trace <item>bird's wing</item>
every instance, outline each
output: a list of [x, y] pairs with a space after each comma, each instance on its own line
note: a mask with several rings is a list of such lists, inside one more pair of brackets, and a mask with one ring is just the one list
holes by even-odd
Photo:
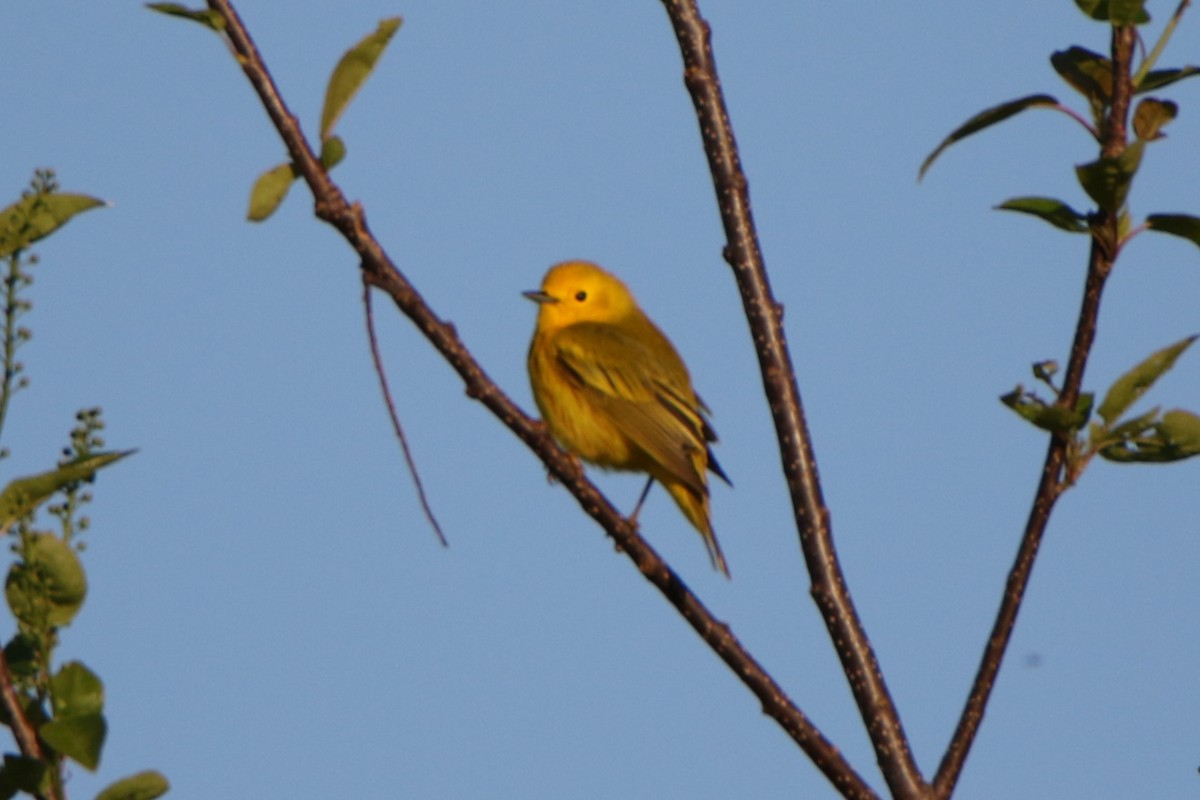
[[706, 450], [708, 428], [694, 394], [688, 389], [686, 372], [680, 363], [666, 363], [637, 339], [611, 326], [580, 323], [560, 331], [555, 342], [555, 360], [578, 386], [608, 417], [616, 427], [673, 477], [701, 494], [706, 492], [702, 470], [695, 462], [695, 454]]

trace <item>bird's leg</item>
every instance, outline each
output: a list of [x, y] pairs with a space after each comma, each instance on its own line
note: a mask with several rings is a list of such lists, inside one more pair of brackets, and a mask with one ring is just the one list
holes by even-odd
[[640, 495], [636, 505], [628, 520], [632, 526], [637, 527], [637, 518], [641, 508], [654, 482], [654, 478], [650, 477]]

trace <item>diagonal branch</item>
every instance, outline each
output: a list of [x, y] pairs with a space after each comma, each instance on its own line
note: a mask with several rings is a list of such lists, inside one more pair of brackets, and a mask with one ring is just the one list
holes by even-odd
[[[1002, 601], [962, 714], [934, 781], [935, 797], [949, 798], [954, 789], [980, 724], [1011, 636], [1042, 538], [1055, 503], [1067, 487], [1063, 469], [1071, 439], [1055, 433], [1051, 438], [1038, 487], [1015, 562], [1009, 573]], [[1056, 404], [1068, 409], [1074, 408], [1079, 397], [1086, 365], [1094, 340], [1104, 285], [1112, 269], [1118, 251], [1119, 211], [1101, 211], [1095, 213], [1090, 220], [1093, 232], [1083, 298], [1062, 390]], [[1126, 144], [1126, 124], [1133, 88], [1130, 75], [1136, 29], [1129, 26], [1114, 28], [1112, 36], [1113, 100], [1102, 129], [1101, 156], [1116, 157], [1124, 151]]]
[[679, 577], [589, 481], [577, 463], [555, 444], [542, 425], [529, 418], [486, 374], [457, 336], [454, 326], [438, 318], [409, 281], [398, 270], [368, 228], [362, 206], [349, 203], [339, 188], [333, 183], [304, 138], [297, 119], [286, 107], [263, 61], [230, 0], [207, 0], [210, 7], [225, 19], [224, 35], [288, 150], [294, 166], [313, 192], [316, 215], [339, 231], [360, 258], [364, 282], [386, 293], [463, 379], [468, 396], [478, 400], [527, 445], [575, 497], [583, 509], [598, 522], [641, 571], [761, 702], [764, 713], [772, 717], [847, 797], [872, 798], [876, 796], [833, 745], [829, 743], [737, 639], [726, 624], [715, 618]]
[[749, 191], [720, 85], [711, 46], [710, 30], [694, 0], [663, 0], [683, 56], [685, 82], [693, 101], [727, 239], [724, 255], [734, 272], [759, 360], [764, 389], [774, 421], [783, 470], [790, 492], [801, 546], [812, 581], [811, 592], [827, 626], [874, 747], [878, 763], [894, 798], [921, 798], [928, 789], [911, 755], [901, 722], [841, 572], [818, 479], [817, 468], [782, 324], [782, 308], [773, 296], [750, 209]]

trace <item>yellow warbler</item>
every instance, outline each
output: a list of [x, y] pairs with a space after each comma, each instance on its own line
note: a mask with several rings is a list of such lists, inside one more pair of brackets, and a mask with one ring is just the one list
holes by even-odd
[[654, 479], [663, 485], [704, 540], [714, 567], [728, 576], [729, 570], [711, 527], [706, 470], [729, 482], [707, 445], [717, 439], [705, 416], [709, 411], [693, 390], [687, 369], [669, 340], [638, 306], [630, 291], [619, 279], [593, 263], [572, 260], [551, 267], [538, 290], [523, 294], [540, 305], [528, 357], [528, 367], [534, 399], [551, 434], [570, 452], [603, 468], [649, 473], [648, 491]]

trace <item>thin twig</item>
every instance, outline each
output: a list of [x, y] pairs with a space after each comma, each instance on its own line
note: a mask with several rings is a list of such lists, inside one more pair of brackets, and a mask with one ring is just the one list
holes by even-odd
[[1133, 79], [1133, 83], [1135, 87], [1139, 86], [1157, 61], [1181, 20], [1183, 14], [1190, 5], [1191, 0], [1181, 0], [1172, 16], [1168, 21], [1151, 51], [1143, 60]]
[[900, 719], [840, 569], [818, 477], [816, 463], [782, 323], [782, 309], [773, 296], [750, 209], [749, 191], [723, 96], [711, 46], [710, 30], [694, 0], [662, 0], [672, 23], [683, 58], [685, 81], [695, 108], [727, 239], [724, 255], [734, 272], [758, 357], [764, 388], [774, 421], [783, 470], [789, 488], [801, 546], [812, 581], [811, 592], [825, 622], [874, 747], [879, 766], [894, 798], [920, 798], [929, 790], [912, 757]]
[[[934, 781], [935, 797], [948, 799], [953, 791], [977, 732], [1007, 648], [1040, 545], [1053, 507], [1067, 486], [1063, 471], [1070, 439], [1055, 433], [1051, 438], [1038, 487], [1015, 562], [1009, 573], [1003, 598], [966, 703]], [[1056, 402], [1058, 406], [1073, 410], [1079, 397], [1088, 358], [1094, 341], [1103, 289], [1115, 259], [1119, 215], [1117, 211], [1099, 211], [1092, 217], [1093, 231], [1085, 288], [1062, 390]], [[1130, 71], [1135, 35], [1134, 27], [1114, 28], [1112, 37], [1113, 101], [1102, 130], [1101, 156], [1117, 157], [1126, 147], [1126, 122], [1132, 95]]]
[[248, 33], [229, 0], [207, 0], [209, 7], [221, 14], [226, 23], [224, 31], [237, 59], [286, 146], [295, 167], [313, 192], [316, 215], [336, 228], [358, 254], [367, 281], [387, 294], [460, 376], [470, 397], [478, 400], [527, 445], [634, 563], [759, 700], [765, 713], [774, 719], [848, 798], [872, 798], [877, 797], [832, 744], [828, 742], [722, 622], [714, 617], [678, 576], [592, 484], [572, 457], [559, 448], [541, 425], [527, 416], [486, 374], [457, 336], [454, 326], [439, 319], [417, 291], [397, 269], [368, 228], [362, 206], [348, 203], [306, 142], [296, 117], [288, 110]]
[[1101, 136], [1099, 131], [1084, 117], [1074, 109], [1061, 103], [1056, 103], [1050, 107], [1063, 113], [1073, 119], [1086, 129], [1095, 140], [1100, 141]]
[[363, 300], [368, 339], [373, 362], [388, 413], [396, 436], [402, 448], [403, 455], [413, 480], [422, 509], [442, 546], [448, 548], [448, 542], [430, 506], [417, 468], [395, 407], [380, 353], [375, 329], [371, 297], [371, 284], [367, 281], [364, 272], [363, 289]]

